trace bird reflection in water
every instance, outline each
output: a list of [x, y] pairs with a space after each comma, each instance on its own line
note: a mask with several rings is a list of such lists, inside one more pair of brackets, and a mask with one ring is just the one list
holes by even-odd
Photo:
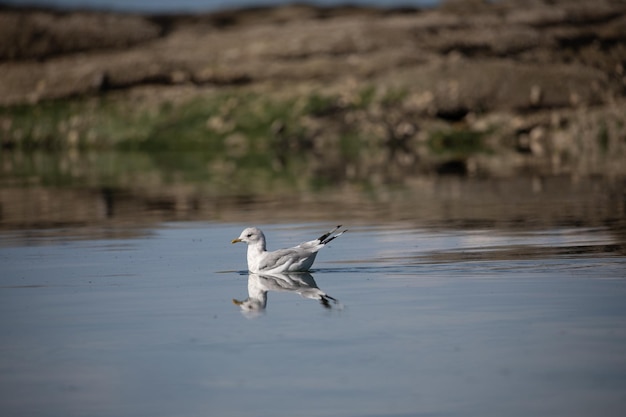
[[329, 309], [335, 306], [340, 306], [339, 301], [320, 290], [312, 275], [306, 272], [299, 273], [263, 274], [250, 273], [248, 279], [248, 297], [244, 300], [232, 299], [233, 303], [241, 308], [242, 312], [255, 314], [264, 312], [267, 305], [267, 295], [268, 291], [275, 291], [294, 292], [305, 298], [319, 300], [322, 306]]

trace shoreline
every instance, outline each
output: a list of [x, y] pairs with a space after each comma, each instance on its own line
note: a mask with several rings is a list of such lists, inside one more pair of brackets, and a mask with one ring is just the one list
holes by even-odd
[[[266, 163], [284, 165], [286, 161], [306, 159], [314, 176], [322, 160], [338, 181], [359, 180], [386, 169], [387, 182], [425, 173], [443, 173], [473, 177], [512, 177], [526, 173], [541, 175], [599, 176], [613, 179], [626, 177], [626, 121], [626, 75], [626, 2], [604, 0], [589, 6], [583, 1], [536, 1], [506, 0], [493, 4], [477, 1], [447, 3], [435, 9], [384, 11], [360, 8], [323, 8], [292, 6], [189, 16], [152, 17], [107, 13], [25, 11], [1, 9], [0, 82], [0, 132], [3, 151], [131, 149], [151, 151], [212, 149], [222, 158], [241, 165], [243, 159], [270, 152]], [[177, 138], [173, 143], [163, 131]]]

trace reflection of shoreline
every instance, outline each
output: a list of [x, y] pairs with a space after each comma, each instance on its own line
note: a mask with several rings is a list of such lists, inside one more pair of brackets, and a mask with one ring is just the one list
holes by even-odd
[[267, 293], [271, 291], [280, 292], [293, 292], [305, 298], [319, 301], [323, 307], [328, 308], [338, 304], [337, 300], [320, 290], [312, 275], [306, 272], [299, 273], [263, 274], [250, 273], [248, 277], [248, 297], [243, 300], [233, 299], [233, 303], [238, 306], [245, 313], [250, 313], [254, 314], [263, 312], [267, 306]]
[[213, 221], [239, 223], [257, 222], [260, 217], [267, 223], [330, 221], [349, 218], [351, 223], [409, 223], [417, 227], [462, 228], [541, 229], [563, 227], [608, 227], [616, 231], [624, 227], [625, 216], [624, 201], [616, 186], [597, 180], [581, 180], [574, 182], [566, 178], [489, 180], [467, 179], [452, 177], [423, 177], [403, 186], [364, 189], [355, 184], [315, 191], [304, 190], [297, 187], [280, 189], [265, 193], [266, 188], [260, 187], [256, 193], [241, 191], [240, 196], [215, 192], [210, 185], [177, 184], [152, 186], [138, 183], [119, 189], [99, 186], [73, 187], [0, 187], [0, 230], [15, 231], [31, 229], [121, 227], [149, 227], [165, 221]]

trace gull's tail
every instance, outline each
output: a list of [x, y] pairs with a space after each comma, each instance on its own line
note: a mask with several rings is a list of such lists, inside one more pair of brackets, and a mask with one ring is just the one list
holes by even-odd
[[328, 309], [332, 308], [331, 304], [331, 300], [334, 304], [339, 304], [339, 301], [333, 297], [330, 296], [326, 294], [320, 296], [320, 302], [322, 306]]
[[325, 245], [336, 238], [340, 236], [347, 231], [347, 229], [335, 235], [331, 235], [335, 232], [340, 228], [341, 228], [341, 225], [338, 225], [337, 227], [330, 231], [319, 237], [318, 240], [320, 244]]

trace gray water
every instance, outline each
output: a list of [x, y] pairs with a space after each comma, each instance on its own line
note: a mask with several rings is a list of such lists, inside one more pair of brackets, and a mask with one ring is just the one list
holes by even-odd
[[[622, 416], [626, 408], [626, 265], [619, 236], [605, 227], [566, 227], [534, 230], [423, 228], [404, 222], [357, 222], [319, 254], [310, 277], [321, 291], [338, 300], [327, 305], [297, 294], [295, 286], [284, 285], [284, 291], [268, 290], [266, 308], [247, 313], [232, 301], [249, 297], [244, 245], [229, 244], [247, 224], [206, 221], [161, 223], [136, 230], [131, 236], [88, 237], [76, 230], [4, 230], [0, 235], [0, 411], [5, 416], [502, 416]], [[292, 245], [318, 236], [333, 223], [262, 223], [270, 249]]]

